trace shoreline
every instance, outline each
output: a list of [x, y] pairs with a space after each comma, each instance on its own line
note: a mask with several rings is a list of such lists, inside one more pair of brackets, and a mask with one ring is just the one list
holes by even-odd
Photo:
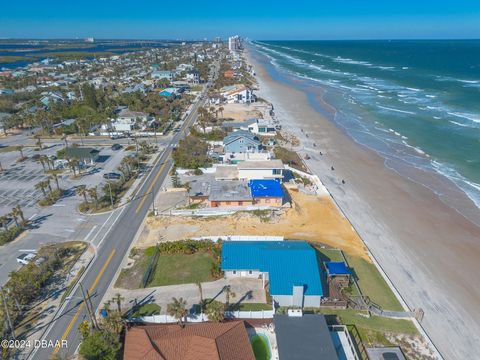
[[[480, 228], [441, 201], [432, 191], [413, 181], [409, 181], [386, 167], [385, 161], [378, 154], [354, 141], [334, 122], [321, 115], [312, 104], [312, 99], [295, 85], [287, 86], [284, 82], [273, 79], [268, 67], [249, 53], [248, 62], [254, 66], [260, 86], [259, 95], [273, 103], [277, 117], [285, 130], [292, 133], [299, 138], [303, 146], [297, 150], [301, 155], [308, 154], [312, 158], [305, 161], [311, 170], [320, 178], [394, 284], [410, 308], [414, 309], [423, 308], [425, 315], [422, 325], [446, 358], [468, 358], [472, 352], [480, 352], [480, 340], [473, 335], [480, 333], [480, 317], [462, 309], [477, 309], [480, 302], [480, 291], [473, 286], [476, 282], [476, 261], [480, 255], [476, 242], [480, 235]], [[346, 184], [341, 183], [342, 178], [346, 180]], [[324, 153], [321, 157], [318, 150]]]

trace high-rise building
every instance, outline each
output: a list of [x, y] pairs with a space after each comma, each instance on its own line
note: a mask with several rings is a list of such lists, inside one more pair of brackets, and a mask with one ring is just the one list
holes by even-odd
[[239, 49], [240, 43], [240, 38], [237, 34], [236, 36], [229, 37], [228, 42], [229, 50], [233, 52], [237, 51]]

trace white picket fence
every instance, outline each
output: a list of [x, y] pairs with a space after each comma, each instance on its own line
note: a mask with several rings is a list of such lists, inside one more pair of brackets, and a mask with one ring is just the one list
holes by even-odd
[[235, 206], [225, 207], [211, 208], [189, 209], [181, 209], [169, 210], [162, 213], [162, 215], [179, 216], [198, 216], [202, 217], [231, 215], [237, 212], [242, 211], [266, 210], [277, 211], [283, 208], [269, 206], [265, 205], [251, 205], [249, 206]]
[[[225, 311], [225, 318], [233, 319], [237, 318], [240, 319], [272, 319], [276, 311], [272, 310], [250, 311]], [[146, 316], [132, 319], [130, 319], [147, 323], [177, 323], [178, 321], [175, 317], [165, 314], [160, 315]], [[207, 322], [209, 317], [205, 314], [189, 314], [187, 317], [186, 322], [191, 323]]]

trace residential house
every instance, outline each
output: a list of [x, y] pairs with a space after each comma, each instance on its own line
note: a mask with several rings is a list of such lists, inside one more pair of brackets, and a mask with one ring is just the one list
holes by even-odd
[[275, 136], [277, 130], [276, 126], [273, 122], [263, 119], [252, 118], [242, 122], [223, 122], [222, 127], [228, 131], [246, 130], [258, 135], [267, 136]]
[[[337, 351], [331, 332], [330, 332], [324, 315], [318, 314], [306, 314], [299, 316], [279, 315], [274, 315], [275, 334], [277, 342], [279, 360], [285, 360], [312, 359], [326, 359], [330, 360], [347, 359], [355, 359], [358, 357], [347, 357], [344, 352], [341, 343]], [[338, 350], [343, 356], [339, 357]]]
[[176, 98], [174, 97], [178, 96], [178, 89], [176, 88], [171, 87], [164, 89], [158, 93], [160, 94], [158, 95], [163, 96], [169, 98]]
[[209, 199], [210, 207], [219, 207], [244, 206], [253, 205], [253, 200], [247, 181], [232, 180], [234, 181], [215, 181], [211, 183]]
[[175, 78], [176, 74], [175, 72], [171, 71], [160, 70], [156, 70], [152, 72], [152, 78], [159, 79], [168, 79], [166, 80], [171, 81]]
[[61, 94], [57, 92], [50, 92], [46, 93], [43, 93], [43, 95], [41, 99], [40, 100], [41, 103], [47, 107], [54, 103], [63, 103], [65, 100]]
[[87, 147], [67, 147], [65, 150], [65, 158], [77, 159], [81, 163], [85, 165], [92, 165], [98, 160], [100, 151], [93, 148]]
[[233, 70], [231, 69], [227, 70], [224, 73], [224, 77], [227, 78], [233, 78], [235, 74]]
[[259, 139], [253, 134], [248, 131], [241, 130], [230, 133], [223, 139], [224, 153], [237, 153], [254, 152], [258, 152], [262, 150], [262, 145]]
[[284, 192], [281, 185], [279, 181], [270, 179], [264, 180], [255, 179], [249, 181], [249, 185], [252, 197], [255, 205], [264, 205], [268, 206], [281, 207], [283, 204], [284, 196]]
[[227, 278], [243, 277], [252, 278], [261, 278], [264, 286], [269, 285], [269, 292], [276, 305], [292, 307], [319, 307], [323, 296], [323, 292], [318, 261], [316, 251], [306, 241], [224, 241], [222, 245], [222, 251], [221, 268]]
[[150, 119], [150, 117], [147, 113], [139, 112], [132, 111], [127, 108], [123, 108], [118, 114], [116, 120], [112, 122], [112, 126], [115, 131], [124, 132], [129, 132], [139, 127], [143, 127], [147, 124]]
[[222, 88], [222, 92], [221, 94], [225, 99], [226, 103], [248, 103], [255, 102], [255, 97], [251, 90], [242, 85], [227, 87]]
[[191, 71], [190, 71], [186, 74], [185, 79], [188, 83], [195, 84], [199, 84], [200, 82], [200, 75], [198, 71], [194, 70], [193, 70]]
[[281, 181], [283, 178], [284, 165], [282, 161], [277, 159], [265, 160], [251, 161], [253, 160], [244, 161], [229, 165], [217, 165], [215, 168], [215, 180], [233, 180], [237, 179], [242, 180], [252, 180], [256, 179], [263, 180], [274, 180]]
[[128, 360], [142, 360], [146, 359], [171, 360], [255, 360], [255, 356], [251, 345], [244, 321], [231, 321], [219, 323], [188, 323], [182, 326], [177, 324], [167, 324], [135, 326], [127, 329], [125, 336], [125, 341], [123, 359]]

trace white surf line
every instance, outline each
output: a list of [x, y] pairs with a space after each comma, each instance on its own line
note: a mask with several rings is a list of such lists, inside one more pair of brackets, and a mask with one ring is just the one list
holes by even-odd
[[377, 105], [377, 107], [388, 110], [396, 112], [409, 114], [414, 115], [416, 114], [414, 112], [402, 110], [388, 107]]
[[94, 226], [93, 226], [91, 230], [89, 232], [84, 239], [84, 241], [88, 241], [89, 238], [93, 232], [97, 227], [97, 225], [96, 225]]

